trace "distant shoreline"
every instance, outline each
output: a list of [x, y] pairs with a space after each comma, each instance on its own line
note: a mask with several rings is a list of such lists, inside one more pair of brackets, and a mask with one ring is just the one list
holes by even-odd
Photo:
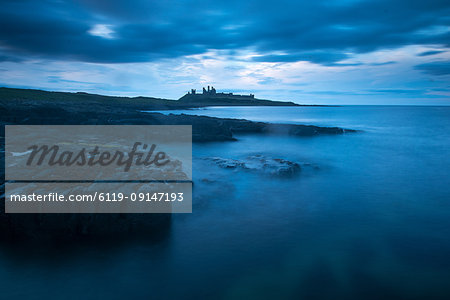
[[77, 102], [81, 105], [99, 105], [112, 104], [115, 106], [126, 106], [129, 108], [133, 108], [144, 110], [168, 110], [191, 109], [215, 106], [294, 106], [317, 107], [334, 107], [337, 105], [327, 105], [299, 104], [291, 102], [261, 99], [245, 100], [216, 97], [203, 97], [198, 100], [183, 100], [183, 97], [178, 100], [165, 99], [161, 98], [137, 96], [138, 97], [110, 96], [80, 92], [64, 92], [48, 91], [36, 89], [25, 89], [0, 87], [0, 100], [7, 99], [25, 102], [35, 102], [52, 100], [56, 100], [61, 105], [65, 104], [69, 105]]

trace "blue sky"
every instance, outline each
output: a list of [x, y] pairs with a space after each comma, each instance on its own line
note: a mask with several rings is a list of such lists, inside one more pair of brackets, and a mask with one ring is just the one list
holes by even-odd
[[0, 86], [36, 88], [65, 91], [81, 91], [112, 95], [142, 95], [177, 99], [191, 88], [213, 85], [219, 90], [255, 94], [259, 98], [286, 100], [310, 104], [450, 104], [450, 1], [345, 0], [317, 1], [254, 0], [240, 1], [184, 1], [102, 0], [54, 1], [2, 0], [0, 8]]

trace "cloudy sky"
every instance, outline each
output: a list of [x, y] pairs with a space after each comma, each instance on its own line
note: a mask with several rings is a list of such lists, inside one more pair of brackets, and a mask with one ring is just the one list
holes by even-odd
[[213, 85], [219, 90], [256, 94], [258, 98], [289, 100], [301, 103], [336, 104], [450, 104], [450, 0], [379, 0], [375, 1], [351, 0], [312, 1], [260, 0], [191, 1], [97, 0], [59, 1], [0, 0], [0, 86], [34, 88], [65, 91], [81, 91], [113, 95], [142, 95], [177, 99], [191, 88]]

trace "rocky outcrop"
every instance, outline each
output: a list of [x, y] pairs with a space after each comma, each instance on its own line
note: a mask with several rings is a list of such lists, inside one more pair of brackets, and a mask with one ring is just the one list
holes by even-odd
[[232, 141], [236, 140], [236, 134], [265, 134], [299, 136], [311, 136], [337, 134], [352, 133], [357, 131], [335, 127], [323, 127], [308, 125], [280, 124], [273, 124], [261, 122], [256, 122], [240, 119], [226, 119], [202, 116], [188, 115], [183, 114], [179, 115], [170, 114], [166, 115], [159, 113], [148, 113], [131, 110], [127, 111], [120, 110], [116, 111], [83, 111], [73, 110], [69, 107], [60, 108], [54, 105], [46, 107], [39, 106], [21, 107], [9, 106], [5, 108], [6, 113], [1, 116], [3, 124], [56, 125], [192, 125], [193, 135], [193, 142]]
[[231, 169], [238, 169], [250, 171], [268, 175], [273, 176], [284, 177], [295, 176], [301, 171], [301, 167], [299, 163], [289, 161], [284, 159], [278, 158], [273, 158], [267, 157], [260, 155], [254, 155], [241, 160], [221, 158], [217, 157], [207, 158], [206, 159], [213, 162], [218, 166], [222, 168]]
[[357, 132], [355, 130], [339, 128], [340, 127], [324, 127], [309, 125], [281, 124], [274, 124], [262, 122], [257, 122], [241, 119], [229, 119], [190, 115], [180, 114], [182, 115], [173, 115], [175, 114], [164, 115], [157, 113], [149, 113], [150, 117], [155, 119], [159, 124], [188, 125], [192, 125], [193, 131], [193, 142], [228, 141], [236, 140], [236, 134], [259, 134], [284, 135], [304, 137], [308, 137], [320, 135], [329, 135], [351, 133]]

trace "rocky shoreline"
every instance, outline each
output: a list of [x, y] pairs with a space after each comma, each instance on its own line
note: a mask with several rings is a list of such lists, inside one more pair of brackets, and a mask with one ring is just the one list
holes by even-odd
[[164, 114], [153, 112], [144, 112], [130, 108], [126, 110], [122, 108], [114, 109], [106, 106], [104, 110], [98, 110], [94, 108], [82, 110], [78, 107], [74, 108], [69, 106], [60, 107], [52, 103], [48, 105], [14, 105], [14, 101], [5, 105], [5, 101], [0, 102], [3, 112], [1, 118], [2, 124], [43, 125], [192, 125], [193, 131], [193, 142], [236, 141], [236, 134], [269, 134], [299, 136], [312, 136], [326, 134], [340, 134], [357, 132], [355, 130], [336, 127], [322, 127], [309, 125], [275, 124], [260, 122], [256, 122], [240, 119], [227, 119], [203, 116]]
[[[310, 137], [320, 135], [332, 135], [356, 132], [355, 130], [332, 127], [322, 127], [306, 125], [274, 124], [237, 119], [226, 119], [202, 116], [165, 114], [153, 112], [142, 112], [150, 108], [145, 105], [141, 105], [137, 102], [129, 105], [113, 103], [106, 101], [102, 104], [89, 102], [67, 101], [59, 101], [55, 99], [40, 100], [7, 98], [0, 97], [1, 125], [8, 125], [18, 124], [23, 125], [192, 125], [193, 133], [193, 142], [217, 142], [236, 141], [239, 134], [261, 134], [286, 135], [300, 137]], [[1, 195], [0, 220], [1, 240], [18, 238], [27, 240], [58, 239], [72, 240], [77, 237], [90, 236], [110, 236], [117, 239], [117, 235], [126, 235], [137, 231], [148, 234], [170, 226], [170, 215], [166, 214], [149, 215], [143, 214], [109, 214], [98, 216], [91, 214], [37, 214], [4, 214], [4, 190], [5, 186], [4, 177], [4, 126], [1, 126], [0, 141], [2, 154], [1, 159]], [[296, 173], [300, 170], [300, 166], [290, 162], [274, 159], [253, 158], [252, 162], [256, 167], [247, 162], [216, 161], [219, 165], [223, 165], [247, 169], [258, 168], [270, 174], [275, 172], [284, 175], [291, 175]]]

